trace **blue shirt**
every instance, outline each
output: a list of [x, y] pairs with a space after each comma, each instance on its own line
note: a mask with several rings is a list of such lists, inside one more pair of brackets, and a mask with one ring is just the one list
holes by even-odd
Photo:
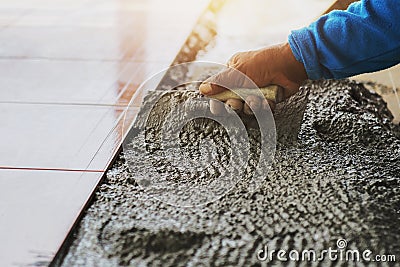
[[308, 27], [292, 31], [288, 40], [295, 58], [304, 64], [309, 79], [334, 78], [343, 78], [366, 72], [371, 72], [387, 68], [400, 62], [400, 0], [363, 0], [352, 4], [346, 11], [335, 10], [321, 17]]

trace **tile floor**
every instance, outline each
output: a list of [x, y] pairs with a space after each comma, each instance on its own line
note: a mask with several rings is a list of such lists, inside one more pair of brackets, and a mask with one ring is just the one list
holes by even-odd
[[2, 125], [0, 133], [0, 218], [0, 266], [47, 265], [56, 253], [120, 145], [123, 131], [123, 112], [139, 85], [153, 74], [169, 66], [190, 32], [198, 17], [206, 6], [208, 1], [160, 0], [63, 0], [59, 1], [39, 0], [2, 0], [0, 7], [0, 120]]
[[91, 172], [55, 171], [0, 170], [0, 183], [3, 191], [0, 197], [0, 212], [1, 224], [0, 237], [1, 243], [0, 262], [1, 266], [25, 266], [29, 264], [37, 266], [47, 265], [72, 225], [78, 213], [82, 208], [97, 183], [101, 173]]

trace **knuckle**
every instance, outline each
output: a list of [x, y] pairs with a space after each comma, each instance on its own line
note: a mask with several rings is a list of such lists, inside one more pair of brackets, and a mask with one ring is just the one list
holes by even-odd
[[240, 61], [241, 57], [241, 55], [244, 53], [242, 52], [238, 52], [236, 53], [230, 58], [229, 62], [231, 65], [235, 65]]

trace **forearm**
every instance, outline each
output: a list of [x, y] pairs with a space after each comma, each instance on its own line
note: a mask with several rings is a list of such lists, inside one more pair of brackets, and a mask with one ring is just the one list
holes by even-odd
[[289, 42], [294, 55], [299, 62], [303, 63], [304, 66], [310, 79], [330, 78], [343, 78], [361, 73], [374, 71], [386, 68], [396, 64], [400, 62], [400, 2], [396, 0], [367, 0], [352, 4], [346, 11], [334, 11], [320, 18], [308, 27], [299, 30], [293, 31], [289, 37]]

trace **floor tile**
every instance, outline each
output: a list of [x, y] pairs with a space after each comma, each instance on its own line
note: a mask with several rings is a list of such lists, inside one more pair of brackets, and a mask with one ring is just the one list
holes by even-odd
[[33, 59], [16, 60], [14, 59], [0, 59], [0, 71], [2, 74], [0, 78], [0, 86], [1, 102], [40, 102], [63, 103], [98, 103], [106, 93], [109, 95], [110, 99], [102, 99], [108, 103], [112, 103], [115, 99], [118, 93], [113, 91], [113, 86], [118, 80], [120, 70], [125, 64], [114, 62], [88, 61], [37, 60]]
[[99, 149], [94, 156], [87, 168], [93, 170], [103, 169], [107, 168], [113, 159], [110, 155], [116, 155], [121, 146], [125, 136], [129, 130], [131, 125], [135, 119], [139, 111], [139, 107], [132, 106], [130, 107], [119, 107], [114, 110], [115, 116], [118, 116], [118, 120], [114, 128], [110, 132], [107, 137], [104, 141]]
[[15, 23], [27, 13], [27, 10], [23, 9], [8, 8], [0, 7], [0, 30], [5, 27], [8, 26], [12, 25]]
[[354, 77], [354, 79], [363, 82], [367, 81], [372, 81], [384, 85], [388, 88], [384, 88], [384, 90], [379, 90], [378, 92], [383, 98], [387, 102], [389, 110], [390, 110], [394, 117], [394, 123], [400, 123], [400, 64], [395, 66], [388, 69], [372, 73], [368, 73], [360, 75]]
[[32, 8], [25, 14], [12, 24], [11, 26], [27, 26], [31, 27], [46, 26], [54, 26], [59, 25], [59, 21], [63, 18], [67, 16], [76, 12], [75, 9], [62, 9], [48, 8], [44, 9], [38, 8]]
[[[166, 68], [159, 64], [140, 63], [139, 71], [130, 80], [126, 80], [124, 89], [121, 92], [119, 99], [112, 112], [117, 119], [113, 129], [109, 133], [106, 139], [102, 144], [87, 169], [94, 170], [107, 168], [113, 158], [109, 155], [115, 155], [120, 147], [125, 136], [129, 130], [131, 125], [135, 119], [143, 102], [145, 94], [148, 90], [154, 90], [162, 78]], [[146, 83], [141, 83], [146, 79], [152, 79], [145, 82]], [[135, 81], [140, 81], [140, 83], [135, 83]]]
[[[160, 33], [152, 32], [151, 31], [147, 34], [146, 38], [139, 49], [138, 49], [133, 58], [136, 61], [151, 61], [149, 62], [158, 61], [171, 61], [175, 58], [170, 55], [176, 55], [179, 51], [187, 36], [190, 32], [183, 31], [179, 32], [179, 31], [172, 34], [171, 32]], [[171, 35], [178, 40], [181, 42], [171, 42]]]
[[354, 77], [354, 79], [361, 81], [373, 81], [387, 86], [391, 88], [395, 87], [396, 88], [400, 88], [400, 64], [395, 66], [388, 69], [376, 72], [362, 74]]
[[[208, 1], [204, 0], [195, 2], [176, 0], [166, 2], [160, 0], [144, 1], [79, 1], [75, 0], [67, 2], [59, 1], [55, 4], [50, 1], [35, 1], [34, 5], [28, 1], [22, 1], [23, 4], [5, 0], [0, 9], [0, 25], [9, 25], [0, 32], [0, 57], [76, 59], [109, 60], [128, 59], [134, 57], [138, 48], [143, 48], [144, 44], [151, 47], [161, 43], [165, 53], [155, 55], [151, 53], [141, 55], [141, 59], [156, 60], [162, 58], [171, 61], [195, 23], [197, 17]], [[13, 9], [13, 13], [6, 12]], [[175, 8], [179, 5], [179, 9]]]
[[0, 32], [0, 57], [6, 57], [29, 58], [45, 58], [68, 59], [105, 60], [117, 60], [122, 58], [124, 52], [119, 50], [120, 42], [118, 32], [113, 29], [91, 28], [63, 27], [54, 27], [50, 26], [36, 27], [25, 26], [27, 27], [9, 27]]
[[[166, 62], [140, 62], [138, 63], [134, 62], [128, 64], [127, 68], [122, 72], [118, 80], [119, 86], [119, 92], [118, 99], [116, 103], [118, 105], [125, 105], [129, 104], [129, 103], [139, 87], [148, 79], [150, 79], [155, 75], [160, 72], [164, 71], [170, 64]], [[107, 95], [106, 98], [110, 98]]]
[[33, 58], [56, 59], [104, 60], [126, 60], [138, 58], [142, 61], [146, 60], [153, 61], [163, 61], [168, 60], [172, 61], [175, 55], [179, 50], [189, 31], [188, 29], [174, 32], [170, 31], [165, 34], [161, 34], [153, 29], [153, 31], [146, 28], [146, 23], [142, 27], [125, 25], [118, 27], [107, 28], [62, 26], [58, 27], [50, 26], [31, 27], [33, 26], [8, 27], [0, 31], [0, 57], [13, 58]]
[[9, 102], [63, 103], [96, 104], [103, 104], [114, 105], [128, 87], [138, 86], [146, 79], [155, 73], [164, 69], [169, 65], [168, 61], [160, 62], [117, 62], [95, 61], [84, 61], [29, 59], [18, 60], [12, 59], [0, 59], [0, 71], [2, 74], [0, 78], [0, 90], [1, 98], [0, 103]]
[[83, 8], [88, 1], [85, 0], [81, 1], [73, 0], [60, 0], [56, 1], [42, 0], [34, 0], [36, 1], [28, 0], [21, 0], [17, 1], [11, 0], [2, 0], [2, 8], [28, 9], [45, 9], [58, 10], [56, 9], [67, 10], [81, 8]]
[[91, 193], [101, 177], [101, 173], [64, 172], [54, 171], [30, 171], [0, 170], [0, 186], [2, 190], [0, 197], [0, 219], [1, 223], [0, 232], [0, 266], [39, 266], [46, 265], [50, 262], [65, 238], [65, 234], [69, 231]]
[[0, 104], [0, 120], [2, 123], [2, 127], [0, 143], [0, 166], [7, 167], [51, 168], [85, 170], [87, 166], [101, 145], [115, 125], [117, 118], [113, 111], [114, 107], [68, 105], [61, 105], [15, 104], [3, 104]]

